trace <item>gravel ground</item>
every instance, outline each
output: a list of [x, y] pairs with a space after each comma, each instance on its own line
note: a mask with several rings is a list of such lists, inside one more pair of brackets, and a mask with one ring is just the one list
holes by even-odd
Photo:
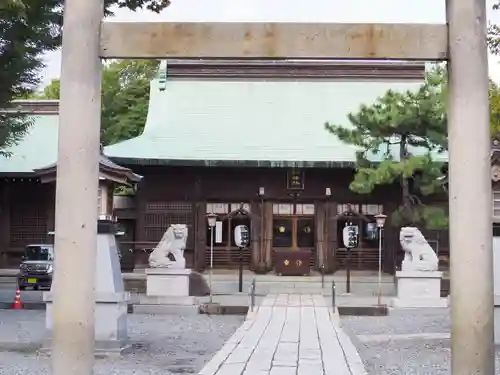
[[450, 333], [450, 326], [449, 309], [393, 309], [388, 316], [376, 317], [356, 317], [354, 316], [342, 317], [342, 325], [353, 333], [357, 335], [392, 334], [419, 333]]
[[[196, 374], [213, 355], [222, 347], [225, 342], [243, 322], [244, 316], [212, 316], [200, 315], [194, 316], [128, 314], [129, 335], [135, 344], [134, 349], [119, 359], [96, 359], [95, 375], [110, 375], [114, 374], [129, 375], [158, 375]], [[39, 341], [43, 339], [45, 313], [41, 311], [0, 311], [0, 343], [11, 342], [27, 343], [31, 341]], [[4, 352], [0, 351], [0, 375], [17, 375], [26, 373], [32, 375], [50, 374], [50, 360], [44, 357], [37, 358], [35, 353]]]
[[[345, 330], [349, 335], [359, 351], [369, 375], [432, 375], [438, 375], [451, 374], [450, 364], [451, 358], [450, 343], [449, 339], [416, 338], [412, 339], [405, 338], [405, 334], [449, 334], [450, 330], [449, 309], [409, 309], [407, 310], [393, 310], [388, 317], [343, 317], [341, 321]], [[496, 373], [500, 373], [500, 349], [497, 349], [496, 358]], [[384, 341], [376, 341], [376, 337], [370, 335], [389, 335], [388, 340]]]

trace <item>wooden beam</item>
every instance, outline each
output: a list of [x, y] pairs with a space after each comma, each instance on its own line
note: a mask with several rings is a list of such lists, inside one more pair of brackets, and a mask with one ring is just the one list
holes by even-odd
[[269, 58], [324, 59], [381, 59], [434, 61], [447, 59], [447, 26], [443, 24], [340, 24], [318, 23], [182, 23], [160, 22], [137, 23], [125, 22], [103, 22], [101, 32], [101, 58], [180, 58], [195, 59], [200, 58], [265, 59]]

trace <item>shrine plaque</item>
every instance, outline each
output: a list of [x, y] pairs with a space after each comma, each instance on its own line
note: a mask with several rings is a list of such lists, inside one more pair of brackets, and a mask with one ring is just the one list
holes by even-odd
[[287, 172], [287, 189], [290, 190], [303, 190], [305, 186], [305, 182], [304, 179], [305, 175], [303, 171], [297, 170], [291, 170]]

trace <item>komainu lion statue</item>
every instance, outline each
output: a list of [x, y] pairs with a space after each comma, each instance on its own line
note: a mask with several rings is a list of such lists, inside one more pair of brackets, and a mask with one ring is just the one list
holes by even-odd
[[438, 259], [436, 254], [419, 229], [414, 227], [402, 227], [400, 233], [400, 242], [405, 254], [404, 257], [401, 268], [402, 271], [438, 271]]
[[[187, 225], [183, 224], [172, 224], [167, 230], [158, 244], [150, 255], [149, 258], [149, 266], [153, 268], [185, 268], [184, 250], [185, 250], [188, 233]], [[175, 259], [173, 260], [169, 259], [169, 254]]]

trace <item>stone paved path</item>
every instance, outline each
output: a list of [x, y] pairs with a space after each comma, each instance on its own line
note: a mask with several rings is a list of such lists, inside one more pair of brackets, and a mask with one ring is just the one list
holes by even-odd
[[280, 294], [278, 295], [268, 295], [254, 313], [249, 313], [246, 321], [226, 343], [223, 347], [202, 370], [198, 375], [361, 375], [366, 373], [358, 353], [346, 334], [340, 328], [338, 319], [322, 295], [310, 295]]

